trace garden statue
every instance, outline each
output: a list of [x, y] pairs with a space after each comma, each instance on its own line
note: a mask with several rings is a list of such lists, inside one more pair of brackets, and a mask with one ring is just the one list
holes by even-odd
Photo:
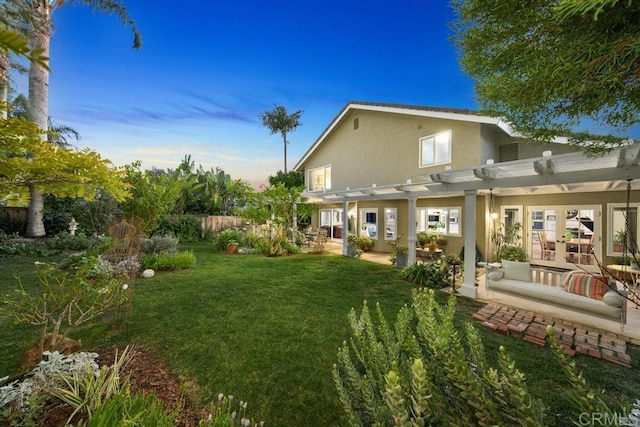
[[72, 217], [71, 221], [70, 221], [68, 229], [69, 229], [69, 233], [73, 236], [75, 235], [75, 231], [77, 230], [77, 225], [78, 225], [74, 218]]

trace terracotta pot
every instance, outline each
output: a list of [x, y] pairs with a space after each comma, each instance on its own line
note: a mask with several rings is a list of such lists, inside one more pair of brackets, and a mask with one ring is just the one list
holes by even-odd
[[226, 246], [226, 253], [231, 254], [235, 253], [237, 246], [236, 245]]

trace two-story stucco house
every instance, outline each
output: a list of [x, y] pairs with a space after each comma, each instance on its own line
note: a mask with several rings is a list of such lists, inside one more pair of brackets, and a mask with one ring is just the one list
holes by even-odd
[[596, 269], [598, 259], [606, 263], [621, 255], [620, 232], [625, 230], [627, 200], [629, 195], [631, 214], [628, 218], [634, 238], [640, 236], [640, 185], [639, 144], [633, 144], [613, 150], [603, 157], [590, 158], [562, 141], [543, 145], [519, 142], [507, 125], [496, 118], [479, 115], [474, 111], [364, 102], [349, 102], [338, 114], [295, 166], [295, 170], [304, 172], [307, 189], [305, 196], [320, 207], [313, 225], [327, 227], [334, 239], [342, 240], [346, 252], [347, 232], [370, 235], [375, 241], [374, 250], [389, 251], [388, 241], [399, 238], [409, 245], [409, 264], [416, 261], [416, 235], [424, 230], [447, 238], [446, 253], [463, 252], [465, 260], [465, 278], [461, 293], [475, 297], [474, 279], [476, 247], [486, 260], [493, 261], [489, 233], [501, 224], [522, 223], [524, 245], [533, 263], [551, 267]]

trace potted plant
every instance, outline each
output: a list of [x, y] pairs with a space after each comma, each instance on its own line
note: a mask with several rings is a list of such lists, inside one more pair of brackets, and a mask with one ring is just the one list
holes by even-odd
[[395, 263], [397, 268], [402, 268], [406, 267], [407, 263], [408, 250], [408, 246], [399, 244], [396, 247], [396, 258]]
[[400, 243], [400, 238], [403, 236], [399, 236], [396, 240], [386, 242], [391, 248], [391, 254], [390, 259], [391, 263], [396, 265], [397, 267], [402, 268], [406, 266], [407, 262], [408, 246]]
[[437, 236], [433, 234], [429, 234], [431, 235], [428, 235], [428, 247], [429, 251], [435, 251], [436, 249], [436, 244]]
[[418, 244], [422, 250], [423, 249], [424, 249], [429, 240], [428, 237], [429, 237], [428, 233], [424, 232], [419, 232], [416, 237]]
[[354, 257], [360, 257], [364, 251], [360, 247], [360, 238], [354, 234], [350, 233], [347, 238], [347, 256]]
[[230, 240], [227, 244], [226, 249], [226, 253], [231, 254], [235, 253], [235, 250], [236, 252], [238, 246], [238, 242], [234, 240]]
[[438, 248], [444, 250], [444, 249], [448, 242], [446, 238], [443, 236], [437, 236], [435, 241]]
[[624, 248], [624, 245], [627, 240], [627, 234], [625, 230], [621, 229], [621, 230], [616, 231], [613, 242], [613, 248], [614, 252], [623, 252]]

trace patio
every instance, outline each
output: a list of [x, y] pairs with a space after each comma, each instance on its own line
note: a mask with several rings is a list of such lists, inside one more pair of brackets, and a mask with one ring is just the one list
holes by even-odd
[[[478, 287], [478, 300], [483, 302], [527, 310], [537, 315], [561, 320], [565, 323], [573, 324], [580, 328], [594, 332], [601, 332], [635, 345], [640, 345], [640, 307], [632, 302], [628, 302], [627, 321], [623, 328], [619, 322], [576, 312], [556, 306], [545, 304], [528, 299], [520, 298], [494, 291], [487, 291], [485, 287], [484, 269], [479, 268], [476, 280]], [[362, 254], [361, 259], [381, 264], [390, 265], [388, 253], [370, 251]], [[342, 245], [334, 241], [329, 241], [326, 246], [326, 251], [337, 254], [342, 254]]]

